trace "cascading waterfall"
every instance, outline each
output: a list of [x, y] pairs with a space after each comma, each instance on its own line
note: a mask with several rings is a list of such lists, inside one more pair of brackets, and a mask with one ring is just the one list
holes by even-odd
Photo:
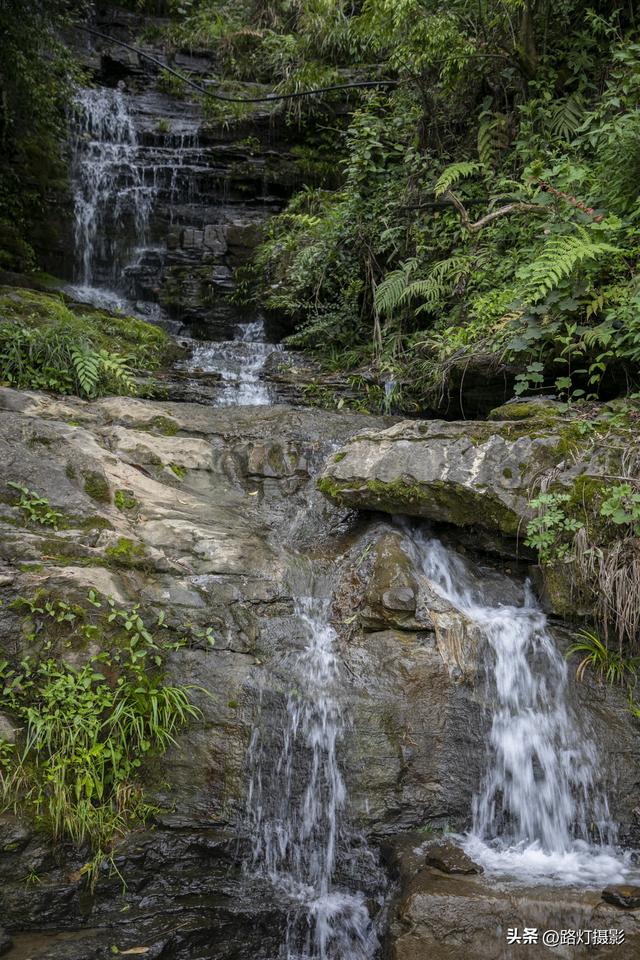
[[[336, 883], [339, 847], [349, 848], [351, 838], [345, 820], [347, 795], [336, 752], [346, 727], [339, 696], [340, 676], [335, 650], [336, 635], [329, 622], [329, 600], [308, 596], [298, 597], [296, 610], [305, 646], [287, 657], [286, 665], [292, 688], [289, 692], [281, 742], [272, 745], [273, 730], [254, 730], [249, 755], [251, 774], [248, 809], [254, 842], [251, 870], [267, 876], [279, 896], [289, 904], [287, 936], [280, 955], [287, 960], [371, 960], [379, 944], [362, 893], [349, 891]], [[365, 847], [359, 853], [369, 855]]]
[[[160, 199], [167, 204], [170, 224], [174, 224], [179, 201], [188, 206], [193, 198], [194, 178], [208, 169], [202, 155], [197, 130], [154, 132], [152, 145], [141, 146], [133, 119], [130, 99], [120, 90], [101, 87], [80, 89], [76, 96], [71, 154], [71, 176], [74, 204], [75, 279], [68, 291], [80, 299], [108, 309], [132, 313], [171, 326], [159, 304], [142, 301], [135, 296], [136, 276], [143, 271], [143, 263], [151, 257], [162, 260], [168, 255], [164, 247], [148, 245], [150, 217]], [[272, 402], [272, 392], [262, 378], [267, 359], [279, 346], [266, 342], [263, 320], [259, 319], [238, 326], [235, 340], [219, 342], [192, 341], [192, 356], [184, 365], [185, 370], [220, 374], [221, 386], [215, 401], [217, 405], [265, 405]]]
[[198, 370], [204, 373], [218, 373], [222, 381], [222, 388], [216, 403], [221, 406], [242, 405], [266, 405], [272, 402], [272, 393], [262, 377], [267, 359], [275, 351], [280, 349], [277, 344], [270, 343], [265, 340], [264, 322], [260, 319], [238, 326], [236, 338], [232, 341], [194, 343], [191, 356], [185, 366], [191, 371]]
[[[132, 247], [144, 245], [151, 211], [157, 188], [154, 178], [148, 183], [138, 157], [138, 139], [124, 94], [120, 90], [85, 88], [77, 92], [72, 157], [71, 178], [75, 213], [76, 290], [99, 300], [108, 275], [109, 286], [118, 289], [122, 288], [122, 272]], [[103, 289], [102, 300], [106, 305], [118, 305], [118, 296]]]
[[480, 584], [476, 583], [466, 562], [438, 541], [416, 533], [414, 540], [423, 573], [440, 594], [480, 628], [488, 644], [488, 674], [495, 678], [489, 760], [481, 788], [474, 801], [472, 831], [465, 841], [466, 851], [489, 871], [529, 881], [540, 879], [583, 884], [621, 881], [627, 874], [629, 862], [614, 850], [616, 832], [610, 818], [606, 798], [598, 784], [598, 756], [594, 745], [581, 730], [567, 700], [567, 666], [548, 631], [545, 616], [526, 585], [523, 605], [487, 605]]

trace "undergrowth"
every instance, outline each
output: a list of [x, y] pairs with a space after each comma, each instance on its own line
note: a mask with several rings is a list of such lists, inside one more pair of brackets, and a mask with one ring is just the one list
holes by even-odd
[[81, 605], [39, 593], [32, 597], [18, 597], [11, 606], [25, 617], [23, 628], [27, 645], [34, 650], [17, 661], [0, 660], [0, 707], [14, 719], [21, 732], [14, 745], [4, 741], [0, 746], [0, 792], [5, 807], [28, 812], [51, 836], [87, 845], [92, 854], [82, 871], [92, 885], [105, 860], [115, 869], [113, 855], [118, 841], [133, 827], [144, 824], [157, 809], [145, 799], [142, 777], [148, 759], [163, 754], [174, 742], [180, 727], [202, 716], [190, 697], [194, 687], [170, 684], [165, 677], [167, 655], [187, 643], [186, 638], [166, 639], [162, 635], [166, 628], [162, 615], [151, 625], [137, 605], [127, 609], [91, 590]]

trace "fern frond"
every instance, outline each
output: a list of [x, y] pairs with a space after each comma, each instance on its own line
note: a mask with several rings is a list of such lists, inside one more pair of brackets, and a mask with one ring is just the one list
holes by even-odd
[[106, 377], [114, 380], [129, 393], [135, 393], [136, 386], [132, 371], [128, 363], [127, 358], [118, 354], [110, 353], [104, 349], [99, 352], [98, 357], [102, 372]]
[[494, 115], [488, 114], [481, 119], [478, 130], [477, 144], [478, 156], [483, 167], [491, 168], [495, 165], [498, 154], [508, 147], [509, 140], [507, 128], [507, 120], [504, 114], [498, 114]]
[[409, 285], [403, 299], [407, 302], [418, 299], [423, 301], [417, 309], [417, 313], [427, 312], [434, 309], [444, 303], [467, 273], [472, 259], [468, 256], [454, 256], [435, 264], [427, 278], [423, 281], [417, 281]]
[[620, 254], [622, 250], [610, 244], [594, 240], [585, 229], [581, 228], [576, 234], [553, 236], [547, 240], [541, 253], [533, 262], [520, 269], [518, 276], [524, 283], [520, 295], [522, 300], [531, 304], [535, 304], [545, 297], [565, 279], [571, 275], [577, 267], [587, 261], [596, 261], [608, 255]]
[[83, 350], [75, 349], [71, 354], [75, 375], [80, 389], [80, 393], [90, 397], [95, 395], [100, 375], [100, 358], [97, 353], [88, 349]]
[[481, 171], [483, 167], [481, 163], [474, 161], [462, 161], [448, 166], [441, 174], [436, 183], [434, 188], [435, 198], [439, 197], [461, 180]]
[[583, 121], [585, 114], [585, 101], [578, 93], [570, 96], [549, 107], [548, 129], [551, 135], [565, 140], [569, 140], [576, 135]]
[[415, 313], [432, 310], [441, 305], [468, 271], [471, 261], [470, 256], [454, 256], [435, 264], [426, 278], [410, 281], [410, 275], [416, 265], [416, 261], [410, 261], [404, 267], [387, 275], [378, 287], [376, 294], [376, 306], [380, 313], [390, 314], [396, 309], [418, 300], [422, 301]]
[[413, 259], [404, 263], [396, 270], [389, 272], [378, 285], [375, 292], [374, 303], [376, 309], [380, 314], [391, 315], [396, 308], [403, 303], [403, 295], [409, 283], [409, 279], [417, 264], [417, 260]]

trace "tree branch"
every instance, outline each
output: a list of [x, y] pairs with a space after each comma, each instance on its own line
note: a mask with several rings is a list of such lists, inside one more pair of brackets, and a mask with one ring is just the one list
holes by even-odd
[[468, 211], [457, 196], [452, 191], [448, 190], [442, 195], [454, 205], [460, 216], [462, 226], [470, 232], [474, 233], [479, 231], [492, 222], [504, 216], [514, 212], [547, 213], [547, 211], [542, 205], [523, 202], [516, 202], [510, 203], [488, 213], [475, 222], [471, 222]]

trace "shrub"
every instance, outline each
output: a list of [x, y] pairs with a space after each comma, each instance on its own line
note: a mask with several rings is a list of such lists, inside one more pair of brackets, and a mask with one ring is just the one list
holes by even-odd
[[[168, 642], [157, 639], [137, 607], [120, 609], [111, 598], [104, 599], [91, 590], [85, 607], [43, 597], [17, 598], [13, 607], [26, 610], [31, 627], [30, 639], [41, 644], [40, 654], [23, 658], [18, 664], [0, 660], [1, 706], [22, 725], [23, 734], [13, 749], [4, 744], [0, 750], [0, 786], [6, 806], [28, 810], [53, 836], [91, 845], [94, 857], [85, 869], [91, 882], [104, 858], [111, 859], [114, 844], [134, 823], [143, 823], [155, 810], [145, 799], [139, 776], [146, 759], [164, 753], [175, 741], [176, 732], [201, 714], [190, 698], [191, 687], [172, 686], [164, 678], [165, 655], [187, 641]], [[103, 649], [79, 667], [52, 655], [57, 643], [69, 646], [98, 640]], [[165, 625], [161, 616], [154, 627], [158, 631]]]

